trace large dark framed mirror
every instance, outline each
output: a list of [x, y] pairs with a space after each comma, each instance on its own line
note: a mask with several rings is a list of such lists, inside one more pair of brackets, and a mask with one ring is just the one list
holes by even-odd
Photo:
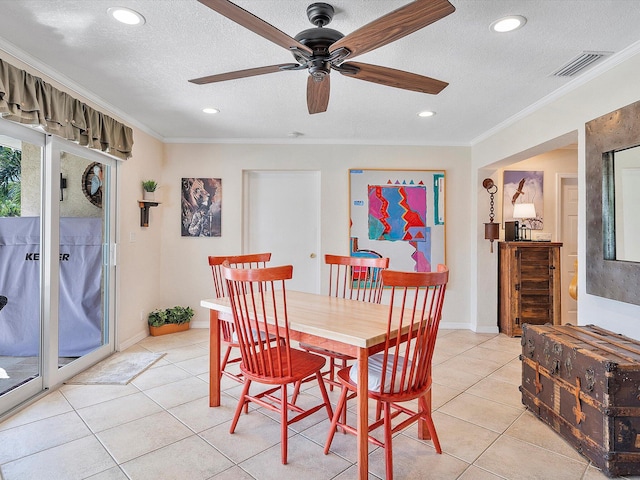
[[636, 102], [586, 123], [586, 289], [587, 293], [640, 306], [640, 259], [637, 246], [640, 242], [639, 204], [640, 180], [640, 102]]

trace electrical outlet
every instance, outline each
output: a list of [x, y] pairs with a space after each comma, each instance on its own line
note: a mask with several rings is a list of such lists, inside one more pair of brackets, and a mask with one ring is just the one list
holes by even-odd
[[130, 232], [129, 238], [129, 242], [132, 243], [136, 242], [136, 233], [134, 232]]

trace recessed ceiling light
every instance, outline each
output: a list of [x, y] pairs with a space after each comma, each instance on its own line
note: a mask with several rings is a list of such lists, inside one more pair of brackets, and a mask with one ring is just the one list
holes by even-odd
[[513, 31], [520, 28], [526, 24], [526, 18], [522, 16], [518, 15], [511, 15], [499, 19], [493, 22], [490, 27], [494, 32], [503, 33]]
[[303, 133], [297, 131], [293, 131], [287, 134], [287, 136], [291, 138], [297, 138], [304, 135]]
[[205, 113], [210, 114], [214, 114], [219, 113], [219, 110], [215, 108], [204, 108], [202, 111]]
[[417, 115], [424, 118], [427, 117], [431, 117], [435, 115], [436, 113], [432, 111], [422, 111], [417, 114]]
[[118, 21], [125, 24], [130, 25], [141, 25], [145, 23], [145, 18], [139, 13], [135, 11], [125, 7], [110, 7], [107, 11], [110, 15]]

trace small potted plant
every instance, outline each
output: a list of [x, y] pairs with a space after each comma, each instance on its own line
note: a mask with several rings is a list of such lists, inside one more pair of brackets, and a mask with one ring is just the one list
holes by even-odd
[[143, 200], [155, 201], [155, 197], [154, 193], [158, 186], [157, 182], [153, 180], [146, 180], [142, 182], [143, 192]]
[[187, 330], [190, 328], [190, 321], [194, 314], [194, 310], [189, 307], [176, 306], [171, 308], [155, 310], [148, 315], [148, 323], [151, 336], [155, 336]]

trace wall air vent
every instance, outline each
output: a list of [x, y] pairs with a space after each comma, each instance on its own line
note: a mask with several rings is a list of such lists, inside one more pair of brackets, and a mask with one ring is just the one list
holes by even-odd
[[576, 75], [602, 58], [611, 55], [613, 52], [584, 51], [583, 53], [574, 58], [566, 64], [555, 71], [550, 75], [561, 77], [570, 77]]

